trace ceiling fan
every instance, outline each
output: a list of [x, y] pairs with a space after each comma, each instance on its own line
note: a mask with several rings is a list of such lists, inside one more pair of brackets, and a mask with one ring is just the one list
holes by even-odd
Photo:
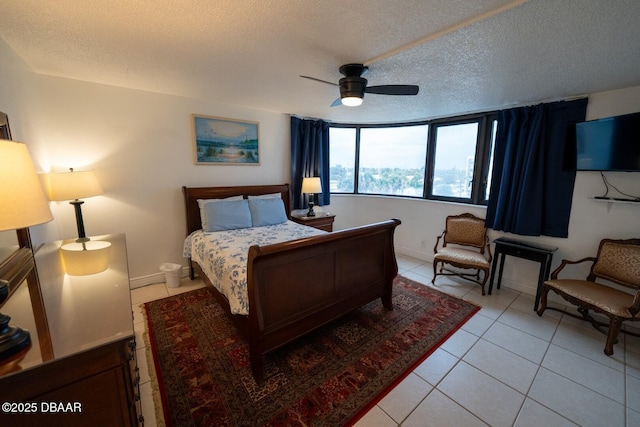
[[386, 95], [417, 95], [419, 88], [417, 85], [387, 85], [367, 86], [367, 80], [363, 76], [367, 74], [370, 69], [365, 65], [352, 63], [343, 65], [338, 70], [344, 77], [339, 80], [339, 83], [335, 83], [308, 76], [301, 75], [300, 77], [339, 87], [340, 91], [340, 97], [330, 105], [333, 107], [339, 105], [354, 106], [358, 106], [362, 104], [364, 95], [366, 93]]

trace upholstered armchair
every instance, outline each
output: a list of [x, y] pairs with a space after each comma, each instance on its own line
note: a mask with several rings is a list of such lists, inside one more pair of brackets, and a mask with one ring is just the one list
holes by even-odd
[[[445, 229], [437, 239], [434, 248], [433, 274], [432, 285], [438, 275], [454, 275], [479, 284], [482, 289], [482, 295], [485, 295], [485, 286], [489, 273], [492, 257], [484, 219], [469, 213], [459, 215], [447, 216]], [[445, 268], [446, 264], [461, 269], [473, 269], [474, 273], [461, 272]], [[485, 273], [480, 281], [480, 272]], [[441, 240], [443, 244], [439, 248]]]
[[[537, 313], [541, 317], [547, 306], [548, 291], [553, 291], [571, 304], [578, 306], [577, 310], [583, 317], [574, 316], [590, 322], [600, 331], [607, 334], [607, 338], [604, 353], [611, 356], [623, 321], [640, 321], [640, 239], [629, 239], [623, 240], [603, 239], [600, 243], [596, 257], [589, 257], [575, 261], [563, 260], [558, 268], [552, 274], [550, 280], [544, 282], [541, 295], [540, 307]], [[566, 278], [560, 279], [559, 274], [566, 266], [591, 261], [590, 272], [585, 279]], [[600, 322], [589, 314], [589, 310], [606, 315], [609, 319], [609, 324]], [[611, 283], [629, 288], [631, 292], [612, 287]], [[608, 333], [600, 328], [608, 326]], [[597, 278], [609, 283], [596, 282]]]

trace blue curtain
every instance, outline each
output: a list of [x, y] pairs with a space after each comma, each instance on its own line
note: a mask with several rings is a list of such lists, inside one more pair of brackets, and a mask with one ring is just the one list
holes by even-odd
[[317, 205], [321, 206], [330, 204], [329, 173], [329, 124], [321, 120], [309, 120], [291, 116], [291, 175], [292, 209], [305, 209], [309, 207], [305, 197], [301, 194], [302, 181], [304, 177], [320, 177], [323, 193], [318, 195], [318, 201]]
[[487, 228], [523, 235], [567, 237], [575, 177], [575, 167], [570, 166], [576, 162], [570, 157], [575, 155], [575, 123], [584, 121], [588, 98], [571, 101], [563, 101], [500, 111], [494, 151], [493, 171], [486, 220]]

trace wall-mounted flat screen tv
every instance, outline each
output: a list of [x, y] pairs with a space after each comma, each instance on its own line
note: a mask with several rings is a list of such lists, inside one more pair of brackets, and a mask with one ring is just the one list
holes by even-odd
[[577, 152], [576, 167], [577, 171], [640, 171], [640, 112], [637, 113], [588, 121], [576, 124], [576, 148]]

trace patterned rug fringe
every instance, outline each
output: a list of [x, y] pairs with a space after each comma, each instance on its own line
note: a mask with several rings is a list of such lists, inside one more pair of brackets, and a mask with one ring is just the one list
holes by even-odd
[[143, 337], [145, 344], [145, 353], [147, 362], [148, 372], [150, 377], [156, 422], [155, 427], [166, 427], [162, 401], [156, 370], [155, 362], [149, 336], [149, 325], [146, 307], [142, 307], [142, 312], [144, 319], [145, 331], [144, 329]]

